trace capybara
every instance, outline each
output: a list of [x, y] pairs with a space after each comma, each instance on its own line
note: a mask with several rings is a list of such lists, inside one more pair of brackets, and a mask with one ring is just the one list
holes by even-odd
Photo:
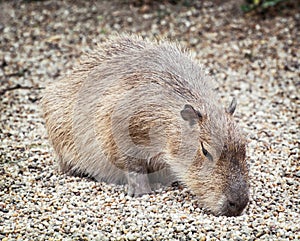
[[128, 183], [128, 195], [136, 196], [151, 192], [152, 184], [158, 182], [165, 183], [176, 180], [187, 186], [199, 199], [199, 203], [207, 210], [215, 215], [237, 216], [241, 214], [249, 201], [249, 186], [248, 169], [246, 161], [246, 142], [233, 117], [236, 106], [235, 97], [228, 108], [223, 108], [212, 87], [212, 80], [202, 67], [193, 58], [189, 52], [178, 45], [165, 40], [153, 41], [130, 35], [113, 36], [85, 56], [72, 73], [47, 87], [42, 100], [45, 121], [48, 134], [57, 155], [60, 171], [73, 175], [88, 176], [96, 180], [122, 184]]

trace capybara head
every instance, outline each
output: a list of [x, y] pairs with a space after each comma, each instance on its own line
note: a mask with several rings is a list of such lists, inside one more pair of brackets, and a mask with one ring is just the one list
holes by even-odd
[[236, 107], [236, 101], [234, 98], [227, 111], [214, 110], [210, 110], [210, 114], [202, 113], [190, 105], [185, 105], [181, 113], [182, 118], [188, 122], [190, 128], [195, 130], [189, 136], [199, 136], [197, 144], [197, 153], [183, 178], [183, 180], [187, 185], [200, 199], [200, 203], [208, 210], [216, 215], [235, 216], [240, 215], [246, 206], [249, 200], [248, 168], [245, 160], [246, 154], [246, 148], [245, 141], [235, 123], [232, 116]]

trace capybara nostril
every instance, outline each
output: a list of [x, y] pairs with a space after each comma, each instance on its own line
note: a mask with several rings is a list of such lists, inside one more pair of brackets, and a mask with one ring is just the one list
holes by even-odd
[[229, 201], [228, 204], [228, 208], [232, 211], [236, 211], [238, 206], [239, 205], [235, 202]]

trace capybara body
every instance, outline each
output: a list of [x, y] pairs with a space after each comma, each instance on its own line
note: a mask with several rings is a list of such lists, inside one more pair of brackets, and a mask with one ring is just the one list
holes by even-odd
[[245, 159], [245, 142], [232, 116], [236, 104], [234, 100], [227, 109], [221, 107], [211, 86], [211, 80], [188, 52], [184, 51], [178, 46], [167, 41], [153, 42], [134, 36], [127, 36], [112, 37], [95, 51], [86, 56], [81, 63], [70, 75], [51, 85], [46, 89], [42, 102], [46, 124], [49, 136], [57, 155], [61, 171], [69, 174], [90, 176], [99, 181], [118, 183], [129, 183], [128, 191], [130, 195], [138, 195], [151, 192], [151, 183], [179, 180], [197, 195], [201, 204], [215, 215], [235, 216], [240, 214], [247, 204], [249, 196], [248, 171]]

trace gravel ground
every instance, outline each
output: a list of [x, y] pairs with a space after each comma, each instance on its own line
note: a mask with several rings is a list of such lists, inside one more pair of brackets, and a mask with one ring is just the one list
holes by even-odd
[[[156, 1], [16, 1], [0, 1], [0, 113], [0, 240], [235, 240], [300, 240], [300, 166], [299, 161], [300, 89], [300, 5], [298, 1], [293, 1], [285, 7], [280, 6], [265, 13], [255, 13], [244, 15], [240, 12], [236, 1], [182, 1], [176, 4]], [[92, 48], [112, 33], [128, 31], [150, 37], [164, 36], [177, 41], [194, 51], [198, 59], [206, 66], [218, 83], [218, 90], [226, 105], [234, 94], [239, 101], [236, 118], [247, 134], [249, 142], [247, 158], [250, 165], [251, 189], [251, 202], [241, 217], [216, 217], [206, 214], [197, 204], [197, 200], [190, 192], [180, 185], [164, 188], [154, 195], [148, 195], [138, 198], [131, 198], [125, 195], [127, 187], [110, 185], [81, 178], [66, 176], [58, 173], [52, 149], [48, 142], [39, 105], [43, 88], [70, 70], [82, 52]]]

